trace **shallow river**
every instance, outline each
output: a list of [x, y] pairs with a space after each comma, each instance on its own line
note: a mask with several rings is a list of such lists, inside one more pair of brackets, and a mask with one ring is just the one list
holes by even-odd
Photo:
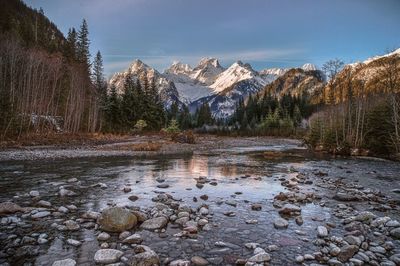
[[[315, 252], [319, 249], [311, 243], [316, 237], [316, 227], [324, 222], [339, 223], [330, 210], [338, 203], [331, 199], [334, 192], [314, 184], [303, 185], [302, 190], [316, 193], [322, 196], [321, 201], [301, 205], [304, 224], [299, 226], [290, 218], [288, 229], [280, 230], [274, 228], [273, 221], [279, 214], [272, 204], [275, 195], [288, 189], [278, 179], [301, 173], [318, 179], [316, 172], [321, 171], [331, 177], [342, 178], [350, 182], [357, 181], [362, 186], [385, 191], [391, 198], [400, 199], [399, 194], [394, 191], [400, 188], [400, 164], [395, 162], [360, 159], [334, 159], [310, 155], [303, 148], [292, 146], [258, 146], [214, 151], [209, 153], [181, 156], [156, 157], [139, 159], [125, 158], [108, 158], [74, 159], [50, 161], [0, 162], [0, 201], [12, 200], [23, 206], [31, 206], [32, 200], [27, 193], [33, 190], [39, 191], [41, 199], [51, 202], [55, 207], [73, 204], [78, 207], [78, 211], [65, 214], [60, 219], [78, 218], [79, 214], [87, 210], [100, 211], [110, 205], [147, 207], [155, 204], [151, 199], [161, 192], [168, 193], [194, 208], [206, 203], [213, 215], [210, 220], [211, 230], [199, 232], [195, 238], [179, 238], [172, 235], [182, 231], [170, 222], [165, 233], [160, 233], [138, 230], [144, 240], [142, 244], [149, 246], [160, 255], [161, 261], [166, 258], [179, 259], [190, 259], [194, 255], [202, 256], [215, 265], [233, 265], [238, 258], [249, 258], [253, 251], [245, 248], [244, 243], [255, 242], [264, 248], [270, 245], [277, 245], [280, 249], [271, 253], [271, 265], [292, 265], [296, 255]], [[0, 224], [0, 243], [5, 244], [8, 236], [15, 235], [19, 238], [28, 235], [44, 233], [49, 234], [49, 242], [40, 246], [39, 254], [32, 257], [26, 256], [19, 258], [3, 255], [11, 251], [2, 249], [0, 263], [7, 262], [13, 265], [31, 264], [38, 265], [51, 265], [56, 259], [73, 258], [80, 265], [94, 265], [93, 256], [100, 246], [95, 237], [99, 230], [83, 229], [76, 232], [61, 232], [49, 227], [55, 218], [47, 217], [37, 221], [23, 220], [20, 225], [14, 228]], [[79, 194], [75, 197], [61, 198], [56, 194], [62, 184]], [[217, 185], [206, 184], [203, 188], [196, 187], [196, 179], [200, 176], [205, 176], [216, 181]], [[286, 155], [278, 158], [265, 158], [262, 153], [266, 150], [284, 151]], [[69, 238], [73, 238], [82, 242], [82, 246], [74, 247], [64, 241]], [[250, 210], [253, 203], [262, 203], [262, 211]], [[169, 188], [157, 188], [160, 179], [164, 179]], [[331, 230], [333, 234], [342, 234], [339, 226]], [[132, 191], [128, 193], [121, 191], [124, 186], [132, 187]], [[135, 194], [139, 199], [133, 202], [127, 198]], [[387, 214], [398, 219], [399, 214], [394, 211]], [[237, 206], [227, 205], [225, 201], [235, 201]], [[257, 220], [257, 224], [247, 224], [245, 220]], [[70, 178], [77, 178], [79, 182], [67, 183]], [[236, 216], [230, 217], [223, 214], [232, 211]], [[224, 241], [227, 246], [219, 246], [214, 243]], [[200, 195], [208, 195], [208, 200], [201, 200]], [[104, 183], [103, 187], [93, 185]], [[360, 204], [360, 208], [369, 208]], [[118, 239], [116, 233], [113, 238]]]

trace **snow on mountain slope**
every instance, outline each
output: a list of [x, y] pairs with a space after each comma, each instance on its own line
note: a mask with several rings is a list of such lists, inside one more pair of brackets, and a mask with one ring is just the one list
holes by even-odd
[[306, 71], [313, 71], [317, 70], [317, 67], [314, 65], [310, 63], [305, 63], [307, 64], [304, 64], [301, 68]]
[[154, 81], [159, 93], [161, 99], [166, 106], [170, 106], [173, 102], [180, 104], [179, 95], [174, 83], [167, 79], [156, 70], [145, 64], [139, 60], [135, 60], [128, 68], [126, 71], [117, 73], [112, 76], [109, 82], [109, 86], [114, 85], [116, 88], [118, 94], [122, 94], [124, 90], [124, 83], [128, 75], [132, 75], [134, 80], [140, 79], [142, 83], [145, 76], [149, 82]]
[[230, 87], [236, 83], [243, 80], [252, 79], [259, 83], [260, 87], [265, 86], [267, 81], [262, 78], [257, 72], [253, 70], [249, 64], [244, 64], [240, 61], [238, 61], [233, 64], [226, 70], [219, 75], [217, 77], [214, 83], [209, 86], [217, 93], [221, 92]]
[[214, 58], [203, 58], [199, 63], [193, 70], [193, 72], [189, 75], [192, 79], [205, 85], [211, 85], [215, 80], [218, 75], [224, 71], [224, 68], [220, 65], [218, 60]]

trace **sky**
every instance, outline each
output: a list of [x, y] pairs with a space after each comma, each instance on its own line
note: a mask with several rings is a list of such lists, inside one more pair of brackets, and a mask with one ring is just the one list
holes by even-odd
[[87, 20], [89, 27], [89, 37], [91, 41], [91, 54], [94, 55], [99, 49], [103, 56], [105, 72], [108, 78], [112, 73], [126, 69], [134, 59], [139, 59], [161, 72], [175, 61], [187, 63], [194, 67], [202, 57], [218, 57], [222, 66], [226, 67], [238, 60], [249, 63], [257, 70], [275, 67], [297, 67], [309, 62], [321, 67], [328, 59], [339, 58], [348, 63], [362, 60], [375, 55], [384, 54], [387, 50], [400, 47], [400, 0], [200, 0], [23, 0], [33, 8], [43, 8], [45, 15], [49, 17], [65, 35], [70, 27], [79, 28], [83, 18]]

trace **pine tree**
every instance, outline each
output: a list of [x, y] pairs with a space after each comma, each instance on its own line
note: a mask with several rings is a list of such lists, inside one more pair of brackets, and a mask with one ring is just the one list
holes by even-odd
[[77, 34], [75, 28], [70, 28], [68, 32], [67, 38], [64, 50], [64, 54], [69, 61], [73, 61], [77, 60]]
[[95, 86], [97, 90], [100, 95], [104, 95], [106, 92], [106, 87], [105, 80], [103, 72], [103, 62], [102, 57], [100, 51], [98, 51], [92, 65], [93, 66], [92, 75], [92, 81]]
[[110, 89], [110, 94], [108, 98], [107, 99], [107, 106], [106, 113], [107, 119], [106, 121], [108, 122], [107, 127], [109, 131], [113, 132], [117, 132], [121, 130], [121, 117], [120, 102], [119, 98], [117, 94], [115, 85], [112, 85]]
[[80, 63], [85, 64], [87, 71], [89, 71], [90, 61], [89, 62], [90, 57], [89, 44], [90, 46], [89, 35], [88, 26], [86, 21], [87, 20], [83, 19], [80, 29], [78, 33], [77, 52], [77, 58]]

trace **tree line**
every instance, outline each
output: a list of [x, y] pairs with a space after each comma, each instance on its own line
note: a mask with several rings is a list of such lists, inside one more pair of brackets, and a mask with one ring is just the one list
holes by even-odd
[[364, 63], [357, 66], [344, 66], [343, 62], [337, 59], [329, 61], [323, 66], [330, 79], [325, 89], [323, 99], [324, 107], [311, 116], [309, 133], [306, 140], [311, 147], [326, 150], [338, 154], [344, 154], [367, 155], [369, 150], [372, 154], [385, 155], [394, 155], [400, 153], [400, 108], [400, 71], [399, 58], [395, 56], [380, 59], [372, 63], [376, 73], [368, 83], [365, 78], [356, 74], [364, 69]]

